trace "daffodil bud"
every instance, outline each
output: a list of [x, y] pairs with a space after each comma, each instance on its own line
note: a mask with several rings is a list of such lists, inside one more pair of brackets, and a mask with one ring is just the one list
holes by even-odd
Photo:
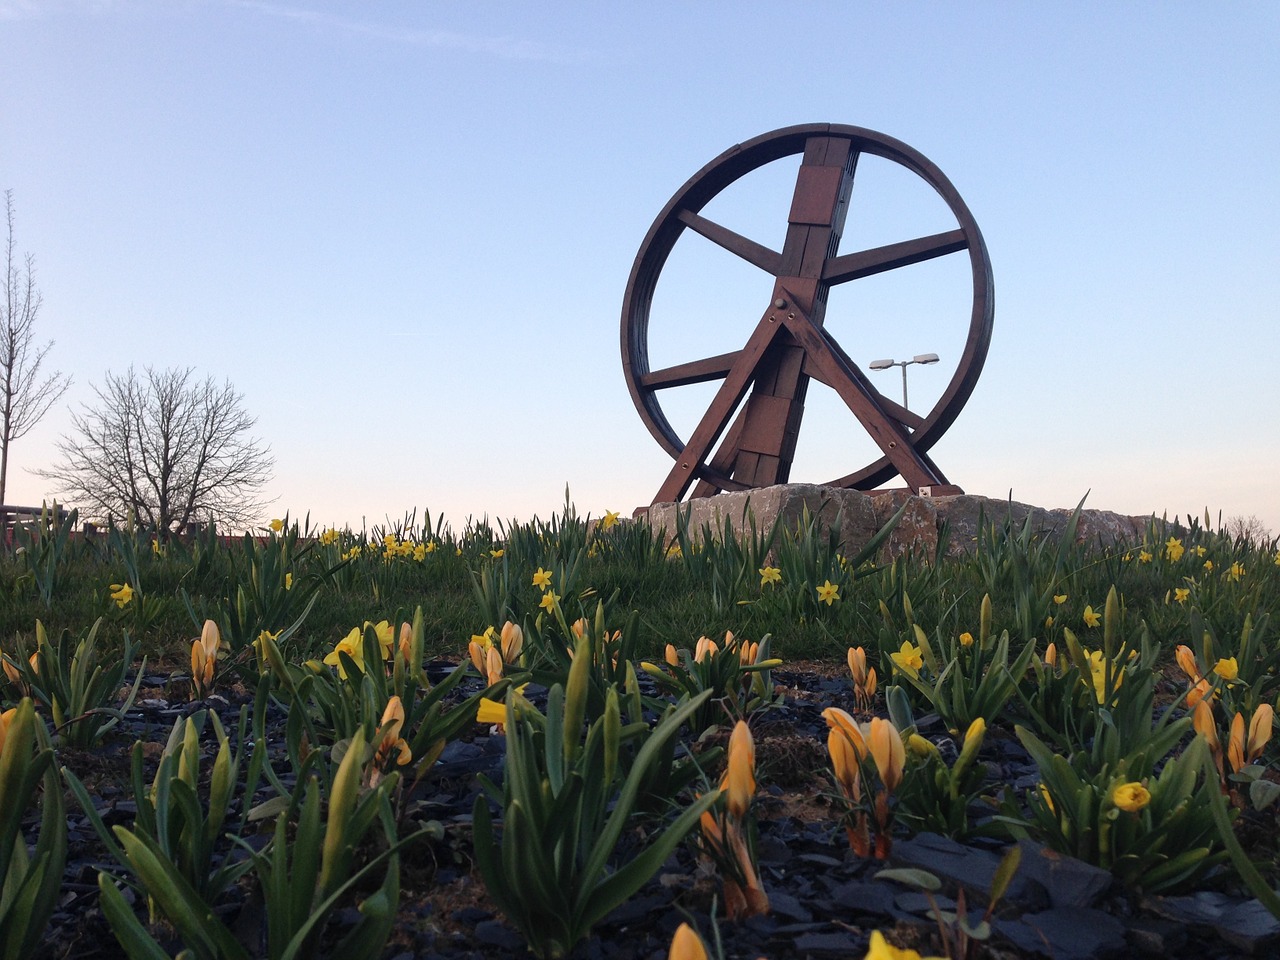
[[586, 711], [589, 675], [592, 664], [590, 637], [582, 636], [578, 641], [576, 653], [569, 671], [565, 694], [565, 701], [563, 735], [563, 751], [566, 767], [570, 764], [578, 749], [581, 733], [581, 728]]
[[953, 776], [958, 777], [972, 765], [978, 753], [985, 738], [986, 728], [985, 718], [979, 717], [972, 721], [965, 734], [960, 753], [953, 770]]
[[986, 649], [991, 635], [992, 613], [992, 605], [990, 595], [985, 593], [980, 606], [979, 631], [978, 641], [981, 648]]
[[611, 686], [608, 691], [603, 718], [603, 741], [604, 763], [603, 783], [607, 788], [612, 782], [617, 769], [621, 732], [621, 711], [616, 687]]
[[917, 733], [912, 733], [908, 738], [906, 746], [909, 753], [914, 757], [921, 760], [932, 758], [941, 758], [941, 753], [935, 744]]

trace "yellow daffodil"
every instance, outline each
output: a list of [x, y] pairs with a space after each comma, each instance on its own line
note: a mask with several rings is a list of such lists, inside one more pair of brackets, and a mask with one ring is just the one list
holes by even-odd
[[1045, 619], [1045, 628], [1051, 628], [1054, 624], [1055, 620], [1053, 616], [1047, 616]]
[[532, 581], [532, 585], [545, 591], [551, 586], [552, 578], [552, 573], [539, 567], [533, 576]]
[[1170, 537], [1165, 545], [1165, 555], [1167, 560], [1171, 562], [1178, 562], [1186, 551], [1179, 538]]
[[1127, 552], [1123, 554], [1122, 559], [1125, 562], [1129, 562], [1132, 558], [1132, 552]]
[[742, 820], [746, 815], [756, 791], [754, 772], [755, 757], [753, 740], [748, 724], [740, 719], [736, 724], [730, 738], [728, 749], [728, 764], [726, 790], [728, 813], [735, 819]]
[[562, 597], [550, 589], [547, 589], [543, 594], [539, 602], [539, 606], [543, 609], [549, 612], [553, 610], [556, 604]]
[[1227, 573], [1228, 579], [1234, 582], [1239, 582], [1245, 574], [1245, 568], [1240, 562], [1233, 562]]
[[1190, 592], [1189, 588], [1174, 588], [1174, 601], [1180, 604], [1185, 604], [1189, 596]]
[[420, 543], [414, 547], [412, 556], [415, 562], [424, 562], [428, 549], [427, 545]]
[[685, 922], [678, 927], [673, 937], [668, 954], [667, 960], [708, 960], [708, 953], [702, 940], [689, 924]]
[[895, 947], [886, 940], [879, 930], [874, 930], [871, 935], [867, 953], [864, 960], [944, 960], [944, 958], [934, 956], [922, 957], [916, 950]]
[[969, 632], [965, 631], [960, 634], [959, 639], [960, 644], [964, 647], [971, 647], [974, 643], [973, 635]]
[[1197, 545], [1195, 548], [1195, 552], [1197, 557], [1203, 557], [1208, 549], [1201, 545]]
[[113, 584], [110, 585], [110, 598], [116, 602], [118, 608], [122, 609], [132, 601], [134, 595], [134, 591], [131, 585], [127, 583], [123, 584]]
[[331, 653], [324, 658], [323, 662], [328, 665], [337, 667], [340, 678], [344, 680], [348, 679], [346, 670], [339, 654], [345, 653], [354, 663], [357, 669], [363, 673], [364, 669], [364, 655], [363, 632], [362, 628], [353, 628], [344, 638], [337, 643]]
[[489, 552], [491, 557], [495, 559], [501, 559], [504, 555], [504, 549], [491, 549]]
[[830, 607], [835, 601], [840, 599], [839, 591], [837, 586], [826, 580], [824, 583], [816, 588], [818, 602], [825, 603]]
[[607, 511], [598, 523], [602, 531], [608, 531], [618, 523], [619, 519], [619, 512], [613, 511]]
[[899, 651], [891, 654], [891, 659], [898, 668], [912, 678], [918, 678], [920, 670], [923, 666], [922, 649], [904, 640]]
[[1097, 627], [1101, 621], [1101, 615], [1095, 612], [1090, 605], [1086, 605], [1083, 615], [1084, 622], [1088, 627], [1093, 628]]
[[1139, 562], [1144, 563], [1150, 563], [1154, 556], [1149, 552], [1143, 549], [1139, 554]]
[[1063, 594], [1059, 595], [1054, 595], [1053, 600], [1056, 605], [1061, 605], [1065, 603], [1068, 598], [1068, 594]]
[[1128, 782], [1119, 785], [1113, 790], [1111, 798], [1113, 804], [1122, 811], [1133, 813], [1139, 812], [1149, 804], [1151, 796], [1147, 788], [1138, 782]]
[[273, 533], [280, 533], [283, 529], [283, 520], [278, 518], [270, 520], [270, 528]]
[[1102, 651], [1092, 651], [1088, 654], [1093, 689], [1098, 703], [1103, 705], [1108, 698], [1121, 684], [1125, 669], [1112, 669], [1111, 680], [1112, 690], [1107, 690], [1107, 661], [1105, 655]]
[[1203, 565], [1203, 569], [1204, 569], [1206, 573], [1210, 573], [1214, 570], [1214, 565], [1212, 560], [1206, 560]]
[[1224, 680], [1229, 682], [1237, 679], [1238, 675], [1238, 663], [1235, 657], [1219, 659], [1214, 668], [1214, 672]]
[[505, 724], [506, 714], [505, 705], [501, 702], [488, 698], [481, 698], [476, 717], [477, 722], [486, 725], [501, 725]]
[[768, 566], [759, 569], [759, 573], [761, 578], [760, 584], [762, 588], [770, 584], [781, 582], [782, 578], [780, 568]]
[[1274, 565], [1280, 566], [1280, 551], [1277, 551], [1276, 555], [1274, 559]]

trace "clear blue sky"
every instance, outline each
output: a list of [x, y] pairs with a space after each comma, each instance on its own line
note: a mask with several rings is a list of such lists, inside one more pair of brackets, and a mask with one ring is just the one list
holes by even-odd
[[[995, 336], [977, 391], [932, 456], [966, 491], [1051, 506], [1087, 505], [1132, 513], [1255, 515], [1280, 532], [1280, 231], [1280, 6], [1273, 3], [703, 3], [583, 4], [182, 0], [0, 0], [0, 187], [15, 191], [19, 248], [35, 255], [53, 361], [76, 378], [66, 400], [82, 404], [108, 368], [187, 365], [234, 383], [276, 458], [272, 514], [311, 512], [313, 522], [360, 525], [425, 507], [459, 525], [468, 515], [510, 518], [554, 513], [568, 484], [580, 511], [629, 510], [650, 500], [672, 464], [635, 414], [622, 377], [617, 328], [628, 269], [653, 218], [687, 178], [730, 145], [787, 124], [833, 122], [868, 127], [905, 141], [939, 164], [966, 200], [987, 239], [996, 280]], [[934, 401], [953, 372], [969, 304], [944, 270], [870, 292], [829, 322], [856, 361], [938, 352], [944, 362], [910, 372], [912, 408]], [[651, 343], [656, 360], [685, 361], [741, 345], [762, 305], [723, 262], [693, 248], [664, 275]], [[869, 172], [842, 247], [912, 237], [937, 214], [927, 187], [886, 168], [879, 187]], [[872, 460], [860, 433], [825, 388], [814, 387], [793, 479], [821, 481]], [[764, 243], [779, 244], [790, 176], [785, 169], [740, 182], [723, 203], [725, 220]], [[69, 420], [63, 404], [13, 450], [9, 500], [37, 504], [47, 491], [26, 469], [48, 466]], [[704, 397], [671, 398], [676, 426], [689, 423]], [[889, 397], [901, 390], [897, 370], [871, 375]]]

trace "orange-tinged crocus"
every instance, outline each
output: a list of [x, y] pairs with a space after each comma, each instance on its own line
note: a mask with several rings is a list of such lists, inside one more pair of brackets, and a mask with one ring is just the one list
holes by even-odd
[[1226, 754], [1228, 762], [1233, 772], [1239, 772], [1245, 764], [1245, 726], [1243, 715], [1237, 711], [1234, 715], [1232, 720]]
[[868, 755], [869, 749], [861, 729], [852, 716], [842, 709], [829, 707], [822, 711], [822, 716], [833, 731], [838, 731], [849, 741], [856, 752], [859, 759], [863, 759]]
[[380, 728], [383, 732], [375, 751], [374, 767], [380, 768], [386, 765], [394, 753], [396, 757], [396, 765], [404, 765], [412, 761], [412, 752], [407, 743], [400, 735], [406, 718], [402, 702], [398, 694], [390, 697], [381, 719]]
[[837, 784], [847, 799], [853, 802], [859, 801], [861, 797], [861, 779], [858, 753], [849, 737], [839, 727], [832, 727], [828, 735], [827, 746]]
[[694, 658], [695, 662], [701, 663], [704, 659], [713, 658], [718, 654], [718, 648], [715, 642], [702, 635], [698, 640], [695, 646], [695, 654]]
[[673, 644], [668, 643], [665, 647], [664, 654], [664, 659], [667, 664], [673, 667], [679, 667], [680, 663], [678, 652]]
[[1175, 650], [1175, 659], [1179, 666], [1192, 681], [1200, 679], [1200, 673], [1199, 666], [1191, 649], [1186, 644], [1179, 644]]
[[201, 637], [193, 640], [191, 655], [192, 678], [195, 695], [200, 696], [207, 694], [213, 686], [220, 640], [217, 624], [212, 619], [207, 619], [204, 624]]
[[1216, 766], [1221, 776], [1223, 772], [1223, 753], [1211, 707], [1207, 701], [1202, 699], [1195, 706], [1192, 712], [1193, 727], [1198, 734], [1204, 737], [1208, 744]]
[[1273, 732], [1274, 718], [1274, 708], [1269, 704], [1264, 703], [1256, 709], [1250, 722], [1249, 727], [1246, 752], [1248, 762], [1252, 763], [1260, 757]]
[[1044, 659], [1045, 665], [1051, 668], [1056, 668], [1058, 657], [1056, 643], [1050, 642], [1047, 647], [1045, 652]]
[[678, 927], [673, 937], [668, 955], [668, 960], [708, 960], [708, 955], [704, 944], [700, 937], [686, 921]]
[[879, 718], [873, 718], [870, 723], [868, 745], [882, 782], [889, 793], [894, 792], [902, 780], [905, 763], [905, 748], [900, 734], [890, 721]]
[[507, 664], [512, 664], [516, 662], [522, 650], [524, 639], [521, 627], [510, 621], [505, 621], [500, 634], [501, 654], [503, 661]]
[[754, 777], [754, 743], [748, 724], [740, 719], [731, 734], [728, 748], [727, 797], [727, 807], [730, 815], [738, 820], [742, 820], [746, 815], [756, 791], [756, 783]]

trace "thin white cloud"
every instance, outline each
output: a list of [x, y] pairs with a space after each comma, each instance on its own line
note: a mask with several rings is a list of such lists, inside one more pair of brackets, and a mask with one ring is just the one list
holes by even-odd
[[480, 36], [447, 31], [375, 24], [303, 8], [259, 0], [228, 0], [232, 5], [274, 17], [388, 41], [418, 46], [455, 50], [503, 59], [565, 63], [585, 59], [580, 55], [573, 55], [538, 42], [505, 36]]

